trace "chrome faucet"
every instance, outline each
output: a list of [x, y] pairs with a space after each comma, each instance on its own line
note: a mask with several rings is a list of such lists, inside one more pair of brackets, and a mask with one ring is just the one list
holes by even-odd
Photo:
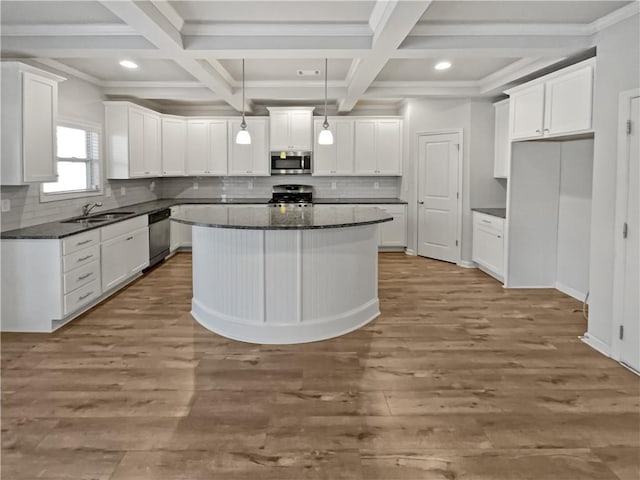
[[93, 204], [84, 204], [82, 208], [83, 216], [88, 216], [89, 214], [94, 208], [102, 206], [102, 202], [97, 202]]

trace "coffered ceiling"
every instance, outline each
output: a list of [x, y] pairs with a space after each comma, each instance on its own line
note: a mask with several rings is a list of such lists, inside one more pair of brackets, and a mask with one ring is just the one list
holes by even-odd
[[[320, 104], [323, 98], [324, 58], [329, 58], [329, 98], [339, 111], [348, 112], [358, 105], [387, 105], [406, 97], [456, 97], [495, 96], [519, 79], [592, 47], [596, 31], [639, 12], [638, 1], [458, 1], [372, 0], [204, 1], [132, 0], [96, 1], [44, 1], [4, 0], [0, 3], [2, 58], [24, 58], [79, 77], [103, 87], [106, 95], [156, 101], [159, 105], [227, 105], [241, 110], [241, 58], [246, 58], [247, 110], [255, 103], [275, 105], [289, 103]], [[128, 71], [118, 64], [123, 58], [136, 62], [140, 68]], [[433, 68], [439, 60], [450, 60], [452, 67], [442, 72]]]

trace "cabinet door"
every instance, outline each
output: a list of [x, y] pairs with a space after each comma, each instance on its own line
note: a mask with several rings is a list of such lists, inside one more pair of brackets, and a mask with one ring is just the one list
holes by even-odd
[[207, 157], [209, 152], [208, 125], [206, 121], [202, 120], [189, 120], [187, 123], [187, 147], [186, 170], [187, 175], [200, 175], [205, 174], [207, 167]]
[[213, 175], [227, 175], [227, 120], [212, 120], [208, 122], [208, 134], [209, 142], [208, 157], [206, 173]]
[[582, 132], [592, 130], [593, 76], [593, 70], [591, 65], [584, 68], [550, 80], [546, 84], [546, 91], [545, 122], [544, 131], [545, 135], [555, 135]]
[[269, 157], [267, 148], [268, 130], [268, 124], [266, 119], [252, 118], [254, 119], [247, 119], [247, 128], [251, 137], [251, 144], [246, 145], [242, 145], [235, 143], [236, 134], [240, 129], [241, 120], [231, 120], [229, 123], [229, 145], [230, 149], [229, 156], [229, 165], [228, 174], [234, 176], [258, 176], [269, 175]]
[[474, 261], [499, 276], [503, 277], [503, 240], [501, 235], [492, 230], [480, 226], [476, 226], [473, 231], [472, 257]]
[[185, 120], [170, 118], [162, 118], [162, 176], [181, 176], [185, 175], [186, 150], [186, 141], [187, 129]]
[[125, 236], [120, 236], [107, 241], [103, 242], [101, 246], [101, 258], [102, 264], [101, 275], [103, 291], [108, 291], [122, 282], [129, 276], [129, 263], [125, 242]]
[[[22, 95], [23, 123], [22, 128], [23, 176], [24, 182], [56, 181], [57, 177], [56, 164], [56, 125], [57, 103], [57, 83], [52, 80], [46, 79], [24, 71], [22, 78]], [[12, 141], [8, 139], [4, 141]]]
[[363, 175], [374, 175], [377, 169], [376, 152], [376, 120], [355, 120], [355, 173]]
[[545, 89], [544, 84], [538, 84], [513, 94], [510, 98], [510, 139], [533, 138], [542, 136], [543, 130], [544, 95]]
[[336, 148], [336, 162], [335, 169], [337, 175], [352, 175], [354, 171], [354, 121], [349, 119], [342, 120], [336, 119], [331, 123], [332, 132], [334, 135], [334, 144]]
[[401, 123], [400, 119], [382, 119], [377, 121], [376, 142], [375, 141], [376, 151], [376, 166], [375, 173], [385, 175], [401, 175], [402, 146]]
[[161, 171], [161, 121], [159, 115], [144, 113], [144, 141], [143, 145], [144, 173], [145, 176], [159, 176]]
[[508, 168], [511, 146], [511, 144], [508, 133], [509, 111], [509, 101], [495, 105], [495, 120], [494, 143], [494, 178], [507, 178], [508, 174]]
[[145, 176], [144, 152], [144, 113], [136, 109], [129, 109], [128, 115], [129, 125], [128, 133], [129, 143], [129, 172], [131, 177], [141, 177]]
[[314, 127], [313, 173], [313, 175], [319, 175], [328, 176], [337, 174], [337, 166], [336, 164], [338, 144], [336, 130], [336, 126], [334, 122], [330, 122], [329, 130], [331, 131], [334, 137], [334, 143], [330, 145], [322, 145], [318, 144], [317, 140], [320, 133], [323, 129], [323, 120], [314, 120]]
[[311, 151], [313, 143], [312, 138], [312, 111], [294, 111], [289, 112], [289, 141], [288, 143], [293, 150], [300, 151]]
[[149, 265], [149, 240], [148, 227], [144, 227], [133, 232], [125, 236], [124, 245], [125, 250], [124, 254], [127, 260], [127, 276], [130, 276], [139, 272]]
[[270, 138], [270, 149], [273, 151], [284, 151], [289, 150], [291, 145], [289, 141], [290, 134], [289, 132], [290, 118], [288, 112], [282, 111], [274, 111], [269, 115], [271, 125]]
[[384, 247], [405, 247], [407, 244], [407, 227], [405, 205], [370, 205], [381, 209], [393, 217], [393, 221], [381, 223], [379, 225], [379, 246]]

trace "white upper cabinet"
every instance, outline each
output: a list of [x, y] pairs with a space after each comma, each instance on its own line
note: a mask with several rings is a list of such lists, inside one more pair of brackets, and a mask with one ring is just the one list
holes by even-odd
[[186, 175], [193, 175], [204, 176], [208, 175], [215, 176], [227, 175], [227, 162], [228, 158], [227, 135], [228, 123], [226, 119], [194, 119], [187, 121], [187, 150]]
[[313, 113], [314, 107], [272, 107], [267, 109], [269, 110], [271, 124], [270, 127], [270, 151], [311, 151], [313, 146], [312, 129], [313, 131]]
[[395, 118], [378, 118], [374, 119], [355, 119], [355, 175], [377, 175], [394, 176], [401, 175], [402, 153], [402, 120]]
[[589, 59], [512, 89], [506, 91], [510, 96], [510, 125], [509, 134], [511, 140], [521, 140], [581, 134], [592, 132], [593, 82], [595, 59]]
[[314, 144], [313, 167], [313, 175], [324, 176], [338, 176], [353, 175], [354, 169], [354, 120], [337, 117], [328, 117], [329, 125], [329, 130], [333, 133], [334, 143], [330, 145], [321, 145], [317, 143], [318, 135], [323, 129], [324, 118], [317, 118], [314, 122]]
[[494, 104], [495, 111], [494, 154], [494, 178], [508, 178], [508, 169], [510, 156], [511, 144], [509, 137], [509, 99]]
[[228, 175], [233, 176], [270, 176], [269, 159], [269, 148], [268, 144], [269, 136], [269, 122], [267, 118], [263, 117], [246, 117], [247, 128], [251, 137], [251, 144], [245, 145], [235, 143], [237, 133], [240, 129], [241, 119], [237, 119], [229, 120], [229, 134], [228, 138], [229, 152]]
[[57, 176], [56, 163], [56, 130], [58, 99], [58, 83], [65, 78], [16, 62], [2, 62], [1, 67], [2, 76], [1, 103], [1, 139], [2, 149], [1, 153], [2, 185], [21, 185], [27, 183], [56, 181]]
[[105, 102], [105, 118], [107, 165], [108, 179], [120, 179], [150, 177], [157, 177], [161, 175], [161, 166], [162, 162], [161, 153], [162, 148], [161, 135], [161, 115], [145, 108], [126, 102]]
[[187, 173], [185, 167], [186, 159], [187, 131], [187, 123], [182, 117], [162, 116], [162, 176], [183, 176]]

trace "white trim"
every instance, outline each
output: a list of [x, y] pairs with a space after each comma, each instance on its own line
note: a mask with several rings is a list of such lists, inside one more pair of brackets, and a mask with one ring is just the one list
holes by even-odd
[[601, 340], [587, 332], [581, 337], [579, 337], [581, 341], [598, 351], [607, 357], [611, 357], [610, 350], [610, 346]]
[[624, 261], [626, 257], [626, 244], [620, 233], [626, 217], [628, 192], [629, 188], [627, 174], [628, 169], [629, 143], [626, 131], [626, 123], [631, 114], [631, 102], [633, 98], [640, 96], [640, 88], [624, 91], [619, 94], [618, 111], [617, 167], [615, 216], [614, 231], [614, 250], [613, 305], [611, 328], [611, 357], [619, 361], [621, 357], [621, 342], [618, 337], [618, 329], [621, 323], [623, 296], [623, 279], [625, 268]]
[[65, 37], [72, 36], [136, 36], [137, 33], [131, 26], [122, 24], [86, 23], [80, 24], [36, 24], [2, 25], [2, 36], [15, 37], [61, 36]]
[[370, 27], [365, 23], [272, 23], [250, 22], [216, 22], [196, 23], [188, 22], [181, 31], [184, 36], [214, 36], [234, 37], [273, 36], [277, 37], [296, 36], [318, 36], [327, 37], [336, 36], [340, 37], [349, 36], [363, 36], [368, 37], [372, 35]]
[[411, 256], [417, 256], [417, 255], [416, 251], [412, 249], [406, 248], [405, 250], [405, 254]]
[[[416, 200], [418, 199], [419, 185], [420, 141], [422, 137], [447, 134], [458, 134], [458, 179], [457, 186], [459, 195], [457, 205], [457, 231], [456, 235], [458, 242], [457, 249], [457, 257], [453, 263], [457, 264], [462, 261], [462, 236], [463, 208], [462, 208], [464, 197], [463, 187], [464, 163], [464, 144], [463, 128], [451, 129], [423, 131], [416, 132], [417, 147], [416, 148], [416, 159], [414, 168]], [[416, 230], [415, 234], [416, 244], [416, 252], [418, 251], [419, 241], [419, 209], [416, 205]]]
[[595, 33], [612, 26], [633, 16], [640, 13], [640, 3], [636, 0], [631, 3], [620, 8], [612, 12], [607, 15], [596, 20], [589, 25], [593, 28], [593, 33]]
[[455, 23], [443, 24], [424, 22], [416, 25], [409, 36], [487, 36], [491, 37], [500, 36], [581, 36], [591, 35], [594, 31], [591, 24], [567, 23], [485, 23], [478, 24], [468, 23]]
[[461, 260], [458, 263], [457, 261], [457, 265], [463, 268], [472, 269], [476, 269], [479, 267], [478, 266], [475, 262], [471, 261]]
[[587, 295], [586, 293], [573, 288], [566, 285], [560, 282], [556, 282], [555, 287], [557, 290], [583, 303]]

